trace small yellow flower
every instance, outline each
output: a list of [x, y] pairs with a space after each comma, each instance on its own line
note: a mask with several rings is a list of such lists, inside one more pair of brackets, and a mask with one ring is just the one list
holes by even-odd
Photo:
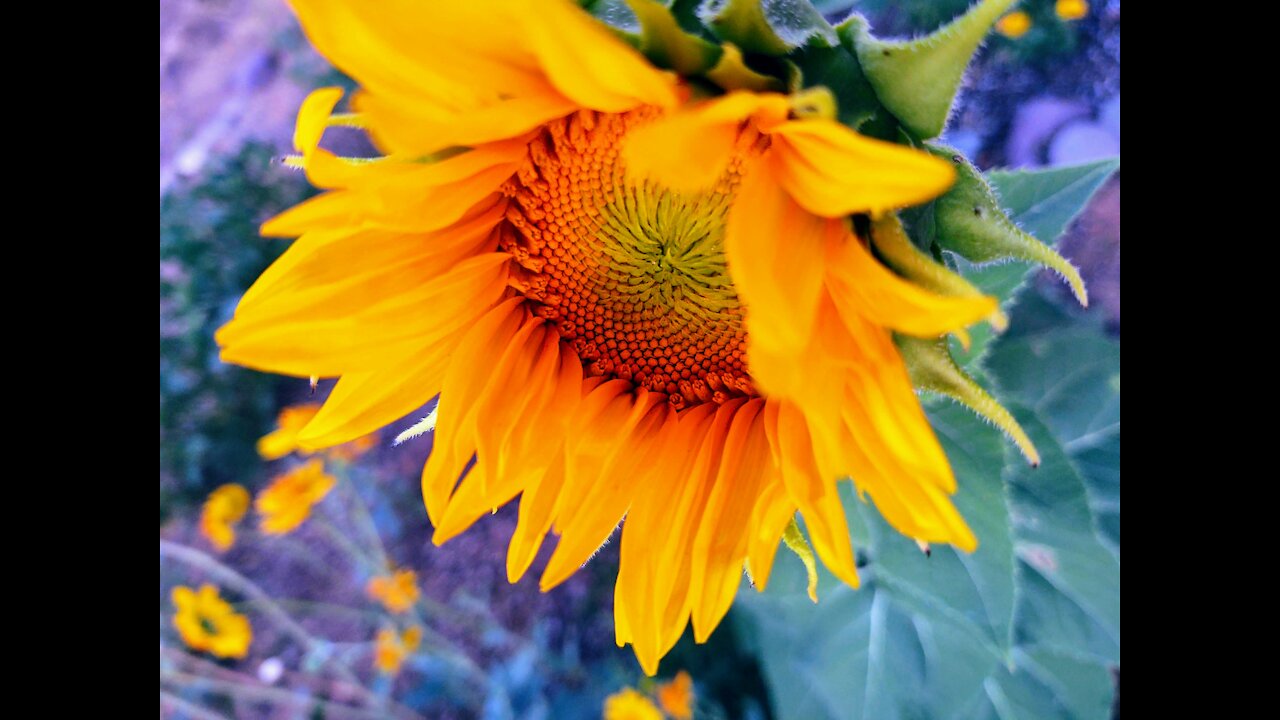
[[1089, 4], [1084, 0], [1057, 0], [1055, 7], [1055, 12], [1058, 17], [1065, 21], [1072, 21], [1080, 19], [1086, 16], [1089, 10]]
[[260, 526], [262, 531], [268, 534], [285, 534], [295, 529], [309, 517], [312, 506], [321, 501], [336, 484], [335, 478], [324, 471], [323, 463], [319, 459], [315, 459], [275, 478], [270, 486], [260, 492], [255, 502], [256, 510], [263, 515]]
[[606, 698], [603, 710], [603, 720], [664, 720], [661, 711], [646, 696], [631, 688], [624, 689]]
[[394, 613], [402, 613], [408, 610], [419, 597], [419, 592], [416, 582], [416, 573], [411, 570], [396, 571], [393, 575], [375, 577], [370, 579], [366, 587], [366, 593], [372, 598], [376, 599], [388, 610]]
[[194, 650], [208, 652], [218, 657], [242, 658], [246, 656], [252, 639], [252, 632], [248, 618], [235, 612], [231, 606], [220, 597], [216, 587], [207, 584], [200, 587], [198, 592], [187, 586], [176, 586], [172, 592], [172, 599], [177, 609], [173, 622], [185, 643]]
[[[320, 411], [322, 405], [314, 403], [289, 406], [283, 409], [277, 417], [277, 429], [259, 439], [257, 449], [260, 456], [267, 460], [276, 460], [294, 452], [308, 456], [312, 452], [299, 444], [299, 436], [302, 431]], [[361, 456], [377, 445], [377, 432], [355, 438], [347, 443], [326, 449], [324, 455], [333, 460], [350, 462]]]
[[375, 646], [374, 663], [379, 671], [392, 676], [398, 672], [405, 659], [419, 647], [422, 635], [422, 629], [414, 625], [398, 636], [394, 630], [386, 629], [380, 630], [375, 639]]
[[299, 449], [298, 436], [300, 432], [320, 410], [321, 405], [312, 403], [286, 407], [278, 414], [276, 430], [258, 440], [257, 449], [260, 456], [267, 460], [277, 460]]
[[691, 678], [688, 673], [682, 670], [670, 681], [659, 685], [657, 689], [658, 700], [663, 710], [675, 720], [690, 720], [693, 716], [694, 690]]
[[240, 521], [247, 512], [250, 499], [248, 491], [241, 485], [232, 483], [223, 485], [212, 491], [203, 506], [200, 522], [200, 532], [218, 551], [225, 551], [233, 545], [235, 538], [234, 525]]
[[1030, 29], [1032, 25], [1031, 17], [1025, 12], [1021, 11], [1016, 11], [1006, 15], [999, 20], [995, 26], [996, 31], [1005, 36], [1012, 39], [1018, 38], [1026, 34]]
[[376, 446], [378, 437], [377, 432], [357, 438], [350, 442], [325, 450], [325, 454], [331, 459], [344, 462], [351, 462], [363, 455]]

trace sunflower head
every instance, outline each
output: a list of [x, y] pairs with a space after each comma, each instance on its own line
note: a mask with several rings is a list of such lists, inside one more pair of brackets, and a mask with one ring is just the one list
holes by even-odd
[[[265, 223], [263, 233], [299, 238], [247, 293], [218, 337], [225, 360], [298, 377], [339, 377], [330, 398], [296, 434], [297, 446], [318, 450], [360, 437], [440, 397], [425, 423], [437, 436], [421, 477], [425, 506], [440, 544], [518, 496], [521, 511], [506, 563], [512, 582], [524, 575], [549, 532], [559, 536], [540, 583], [549, 590], [585, 563], [623, 522], [615, 614], [618, 644], [631, 643], [648, 674], [690, 622], [702, 642], [729, 610], [745, 564], [762, 590], [781, 541], [852, 585], [859, 582], [837, 482], [849, 478], [897, 529], [920, 541], [974, 549], [979, 542], [951, 502], [955, 478], [914, 393], [918, 387], [948, 393], [1024, 440], [1014, 420], [951, 360], [950, 339], [968, 343], [967, 326], [1004, 323], [998, 304], [940, 261], [950, 252], [978, 262], [1017, 258], [1070, 266], [1004, 218], [980, 175], [958, 154], [936, 145], [970, 55], [1012, 0], [984, 0], [935, 35], [906, 43], [878, 40], [858, 14], [834, 28], [806, 3], [706, 2], [679, 17], [654, 0], [596, 3], [611, 25], [566, 0], [429, 3], [298, 0], [298, 17], [317, 48], [361, 84], [348, 114], [334, 115], [342, 90], [316, 90], [299, 111], [293, 163], [326, 192]], [[384, 155], [373, 159], [341, 159], [320, 146], [326, 127], [337, 123], [364, 128]]]

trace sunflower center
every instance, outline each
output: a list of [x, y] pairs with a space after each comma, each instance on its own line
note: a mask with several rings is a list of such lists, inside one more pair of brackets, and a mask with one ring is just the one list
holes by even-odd
[[743, 131], [737, 155], [714, 187], [699, 193], [680, 193], [655, 183], [627, 178], [619, 153], [626, 132], [656, 117], [656, 111], [643, 109], [620, 114], [598, 114], [586, 110], [547, 125], [529, 145], [528, 161], [503, 189], [513, 199], [507, 215], [511, 227], [501, 243], [517, 262], [511, 285], [535, 305], [534, 312], [555, 324], [562, 337], [574, 347], [589, 374], [627, 379], [651, 390], [667, 393], [677, 407], [755, 394], [745, 363], [746, 336], [739, 299], [726, 268], [723, 241], [725, 220], [740, 180], [744, 161], [759, 151], [763, 140], [752, 130]]

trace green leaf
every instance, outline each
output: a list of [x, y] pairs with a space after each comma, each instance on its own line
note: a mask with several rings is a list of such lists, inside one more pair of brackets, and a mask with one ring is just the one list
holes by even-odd
[[987, 176], [1000, 199], [1000, 204], [1024, 230], [1046, 243], [1054, 243], [1102, 184], [1121, 167], [1119, 158], [1110, 158], [1081, 165], [1035, 170], [998, 170], [989, 172]]
[[927, 36], [907, 41], [883, 41], [872, 36], [865, 18], [855, 13], [838, 29], [842, 43], [853, 50], [881, 101], [917, 139], [929, 139], [941, 134], [950, 112], [966, 67], [993, 24], [1016, 0], [981, 0], [962, 16]]
[[1100, 541], [1119, 557], [1120, 343], [1105, 336], [1097, 325], [1074, 320], [1036, 292], [1024, 292], [1019, 302], [1017, 315], [1007, 334], [994, 344], [984, 363], [996, 380], [998, 396], [1032, 407], [1039, 418], [1049, 426], [1083, 478]]
[[1120, 543], [1120, 431], [1118, 426], [1111, 430], [1104, 431], [1071, 446], [1071, 455], [1085, 482], [1099, 538], [1118, 559]]
[[1092, 436], [1119, 429], [1120, 413], [1119, 388], [1120, 350], [1118, 341], [1108, 338], [1098, 326], [1087, 320], [1072, 321], [1058, 308], [1030, 288], [1020, 299], [1018, 310], [1006, 334], [993, 346], [983, 365], [993, 380], [999, 398], [1030, 406], [1068, 448], [1087, 445]]
[[1043, 462], [1039, 468], [1013, 469], [1009, 482], [1009, 501], [1014, 523], [1015, 546], [1018, 557], [1018, 598], [1013, 637], [1018, 645], [1040, 648], [1100, 662], [1119, 662], [1120, 628], [1120, 582], [1119, 561], [1096, 536], [1085, 482], [1062, 446], [1056, 442], [1046, 426], [1029, 410], [1015, 406], [1012, 410], [1042, 451]]

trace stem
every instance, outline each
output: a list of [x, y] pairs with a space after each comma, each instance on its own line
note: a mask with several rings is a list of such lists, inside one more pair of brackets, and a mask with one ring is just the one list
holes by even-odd
[[228, 720], [225, 716], [212, 712], [161, 689], [160, 694], [160, 702], [162, 706], [167, 705], [178, 710], [196, 720]]
[[[293, 692], [275, 688], [247, 685], [214, 679], [183, 672], [169, 672], [165, 678], [177, 686], [198, 691], [218, 691], [237, 699], [255, 702], [267, 702], [280, 705], [296, 707], [300, 703], [322, 705], [326, 718], [340, 718], [344, 717], [377, 720], [385, 720], [386, 714], [376, 710], [369, 710], [342, 705], [330, 700], [313, 696], [302, 698]], [[405, 708], [401, 708], [405, 716], [421, 720], [421, 716]]]
[[353, 508], [352, 515], [369, 542], [370, 547], [376, 555], [376, 559], [388, 570], [393, 567], [377, 529], [376, 524], [358, 491], [355, 487], [347, 468], [343, 467], [341, 471], [342, 478], [347, 482], [339, 482], [339, 487], [344, 488], [343, 492], [348, 496], [347, 501]]

